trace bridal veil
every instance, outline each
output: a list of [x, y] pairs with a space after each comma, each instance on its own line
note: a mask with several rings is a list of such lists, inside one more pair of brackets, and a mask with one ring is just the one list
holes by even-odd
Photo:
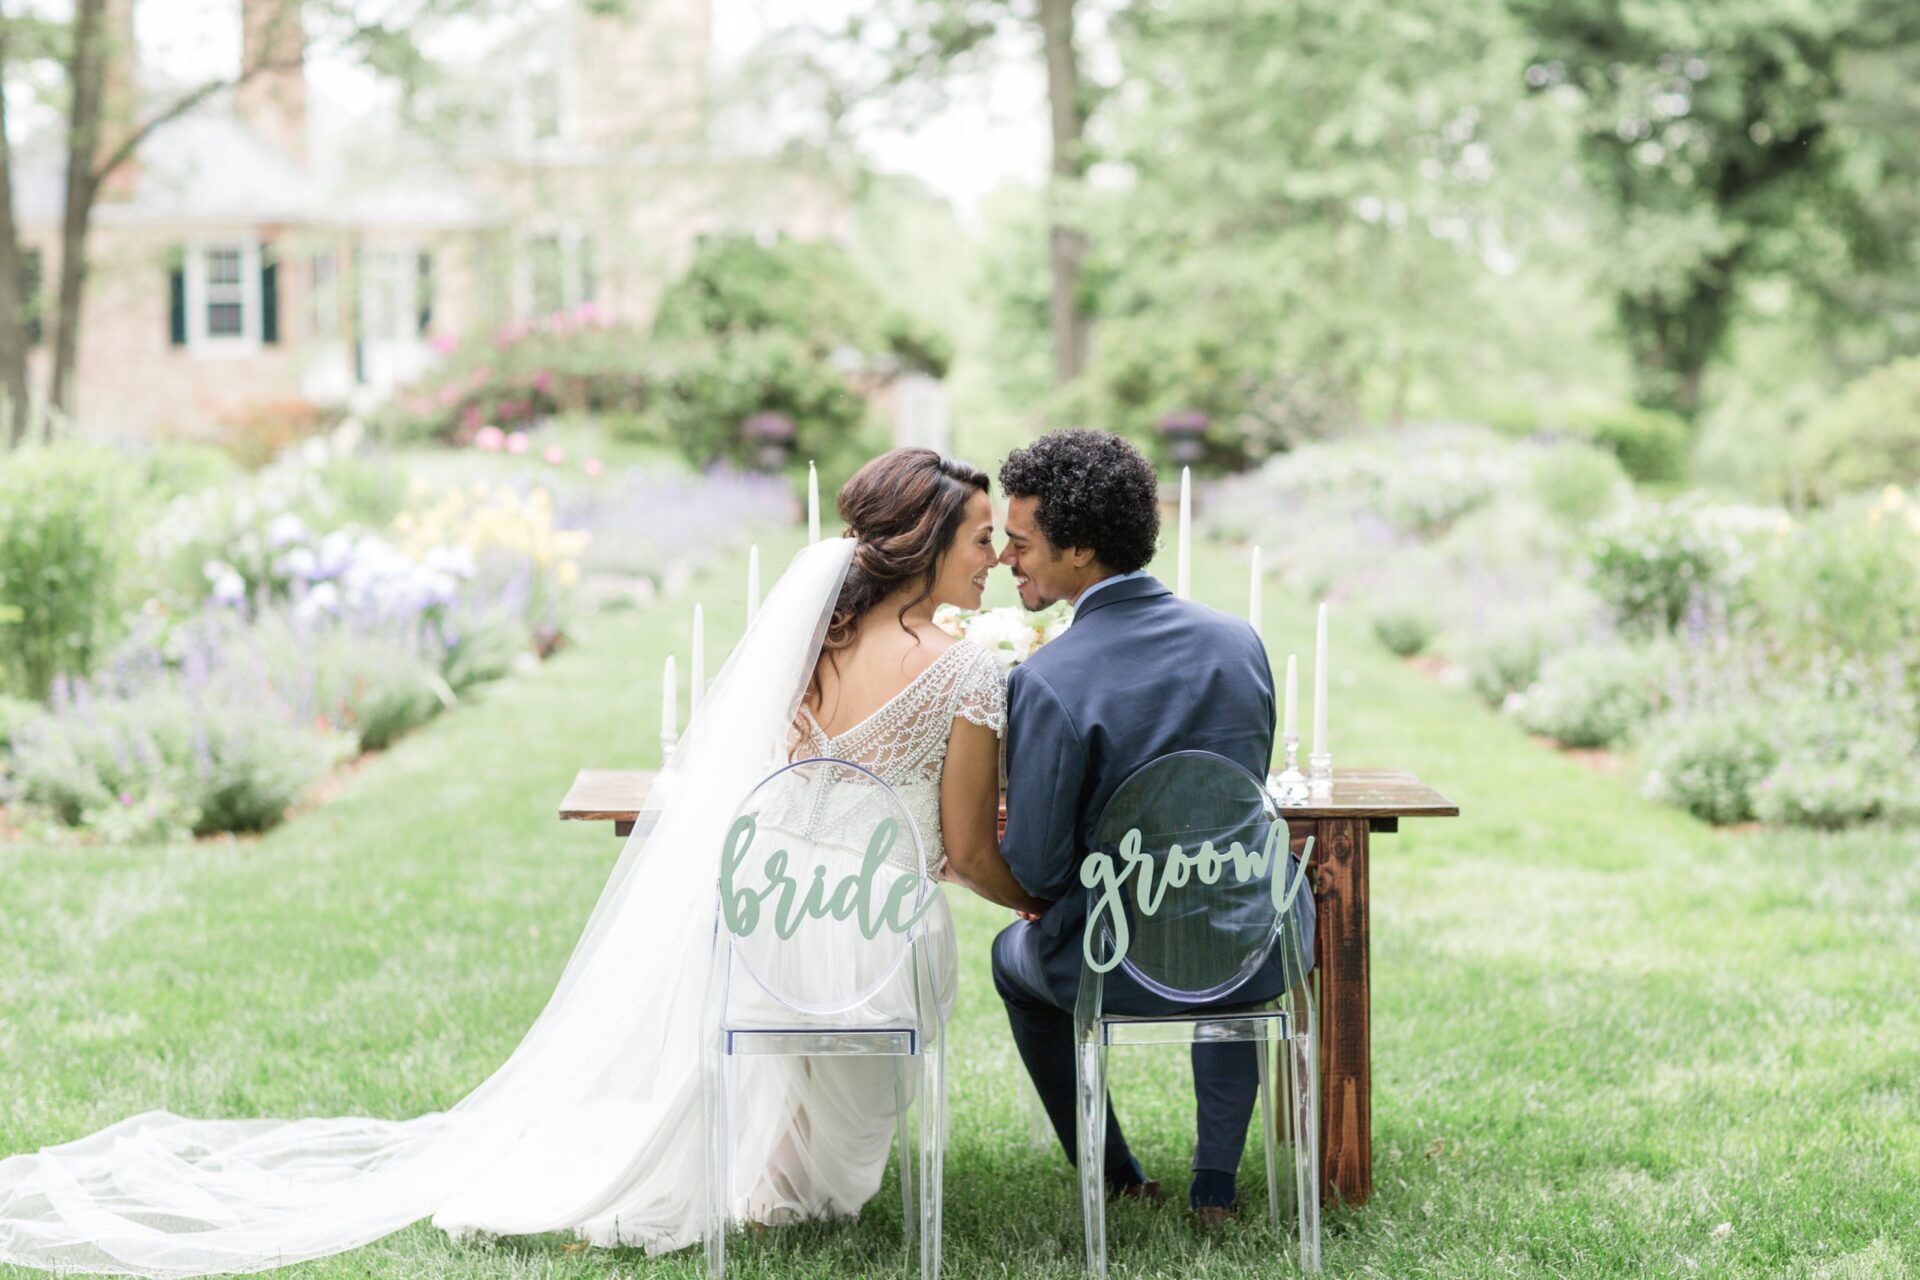
[[0, 1260], [46, 1269], [168, 1277], [251, 1272], [351, 1249], [426, 1217], [453, 1234], [509, 1235], [568, 1229], [595, 1241], [673, 1250], [699, 1240], [705, 1213], [698, 1037], [714, 910], [718, 858], [729, 817], [759, 779], [780, 764], [855, 543], [835, 538], [802, 550], [770, 593], [658, 779], [544, 1011], [501, 1068], [450, 1109], [409, 1119], [345, 1118], [195, 1120], [162, 1111], [142, 1113], [82, 1139], [0, 1161]]

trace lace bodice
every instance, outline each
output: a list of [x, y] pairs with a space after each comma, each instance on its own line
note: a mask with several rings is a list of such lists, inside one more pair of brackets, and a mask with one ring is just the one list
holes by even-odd
[[896, 790], [918, 828], [928, 870], [936, 873], [945, 861], [939, 809], [939, 788], [952, 721], [960, 717], [1004, 735], [1007, 679], [998, 661], [982, 647], [962, 638], [954, 643], [914, 679], [868, 717], [838, 735], [828, 736], [804, 705], [797, 718], [790, 759], [824, 755], [865, 766]]

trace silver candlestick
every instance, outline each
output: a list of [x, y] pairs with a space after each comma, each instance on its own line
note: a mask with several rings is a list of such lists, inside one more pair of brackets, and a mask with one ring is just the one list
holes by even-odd
[[1285, 750], [1285, 768], [1269, 778], [1269, 787], [1281, 807], [1301, 807], [1307, 804], [1309, 797], [1308, 779], [1297, 768], [1298, 744], [1298, 732], [1283, 734]]
[[1327, 799], [1331, 798], [1333, 777], [1331, 752], [1314, 752], [1309, 755], [1308, 779], [1312, 795], [1317, 799]]

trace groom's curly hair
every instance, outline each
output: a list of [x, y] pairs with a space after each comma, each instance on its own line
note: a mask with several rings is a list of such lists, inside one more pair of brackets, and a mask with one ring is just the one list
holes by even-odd
[[1038, 498], [1035, 516], [1041, 532], [1058, 553], [1071, 548], [1091, 548], [1099, 564], [1115, 573], [1128, 573], [1146, 566], [1155, 552], [1159, 527], [1157, 480], [1151, 464], [1132, 444], [1116, 434], [1085, 429], [1055, 431], [1009, 454], [998, 475], [1008, 498]]

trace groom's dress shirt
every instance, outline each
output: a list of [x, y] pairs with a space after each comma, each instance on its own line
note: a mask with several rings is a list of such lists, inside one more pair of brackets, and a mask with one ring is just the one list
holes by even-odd
[[1094, 592], [1115, 583], [1150, 577], [1146, 570], [1140, 569], [1128, 573], [1112, 575], [1098, 580], [1083, 589], [1073, 602], [1073, 606], [1076, 610], [1085, 604]]

